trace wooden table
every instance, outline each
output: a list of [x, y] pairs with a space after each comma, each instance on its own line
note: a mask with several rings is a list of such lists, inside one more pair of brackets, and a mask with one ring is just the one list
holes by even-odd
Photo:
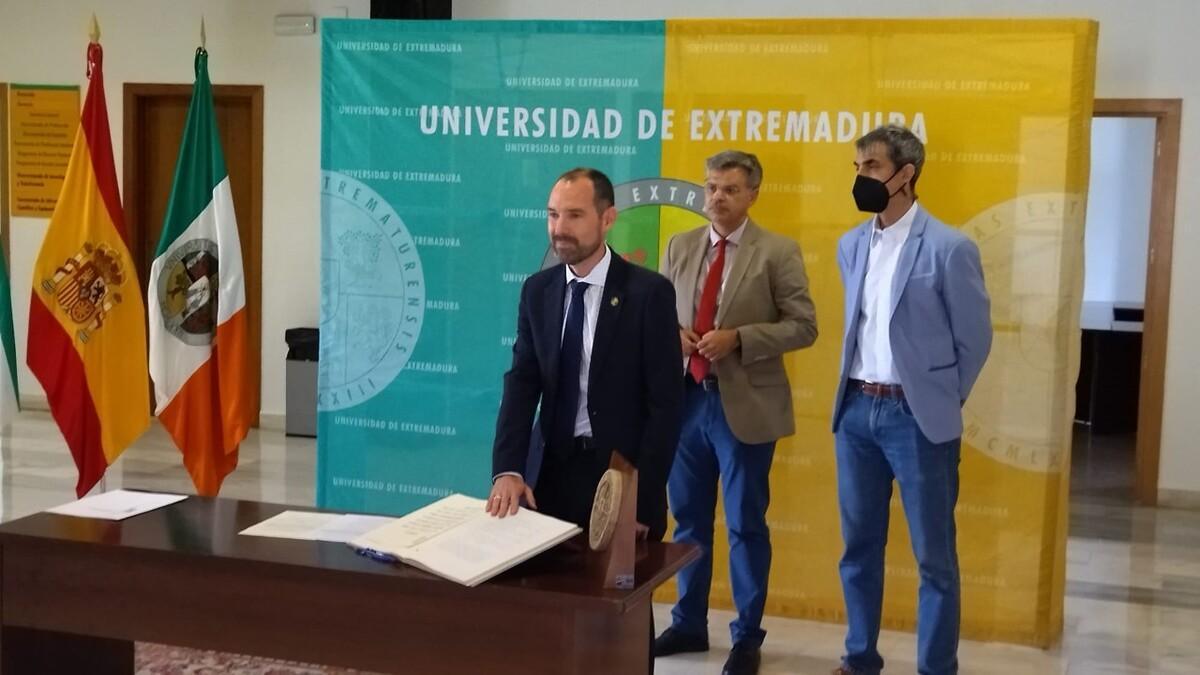
[[237, 532], [289, 508], [282, 505], [196, 497], [119, 523], [41, 513], [0, 525], [0, 670], [6, 675], [62, 673], [133, 673], [133, 641], [146, 641], [340, 666], [381, 672], [569, 674], [647, 672], [652, 590], [700, 555], [693, 546], [653, 542], [639, 547], [636, 586], [630, 591], [603, 590], [593, 556], [558, 547], [476, 588], [467, 588], [408, 567], [383, 564], [359, 556], [343, 544], [239, 536]]

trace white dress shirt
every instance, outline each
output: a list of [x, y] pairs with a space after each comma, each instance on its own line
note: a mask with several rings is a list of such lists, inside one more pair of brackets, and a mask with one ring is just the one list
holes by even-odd
[[[718, 243], [721, 237], [710, 223], [708, 230], [710, 244], [705, 255], [695, 289], [693, 299], [693, 318], [698, 313], [705, 283], [712, 264], [715, 260], [718, 250]], [[718, 291], [717, 305], [719, 309], [723, 294], [738, 247], [748, 221], [748, 217], [728, 236], [723, 264], [721, 285]], [[690, 356], [684, 356], [682, 366], [685, 374], [689, 373], [689, 364]], [[714, 314], [714, 329], [718, 327], [715, 322]]]
[[[579, 396], [575, 422], [574, 436], [591, 436], [592, 432], [587, 404], [588, 379], [595, 332], [604, 288], [611, 261], [612, 251], [605, 245], [606, 250], [603, 257], [586, 277], [580, 277], [575, 274], [569, 265], [564, 265], [567, 283], [576, 280], [590, 284], [584, 293], [584, 319], [580, 368]], [[560, 343], [565, 330], [572, 294], [568, 288], [563, 301], [563, 322], [560, 331]], [[511, 475], [524, 478], [519, 472], [503, 472], [493, 477], [493, 482], [501, 476]]]
[[908, 211], [890, 227], [880, 229], [878, 215], [871, 231], [866, 275], [863, 283], [861, 312], [858, 325], [856, 352], [849, 373], [850, 378], [876, 383], [899, 384], [899, 376], [894, 366], [890, 341], [890, 325], [893, 296], [893, 282], [900, 253], [911, 231], [918, 205], [914, 202]]
[[[698, 312], [700, 302], [709, 270], [716, 257], [718, 250], [718, 243], [721, 237], [710, 223], [709, 230], [709, 237], [710, 245], [706, 253], [694, 293], [693, 304], [694, 310]], [[744, 232], [748, 218], [727, 237], [727, 241], [723, 266], [721, 284], [718, 294], [718, 307], [719, 307], [725, 286], [739, 245], [740, 239]]]
[[[592, 432], [587, 403], [589, 370], [597, 321], [605, 284], [611, 261], [612, 251], [606, 246], [605, 254], [587, 276], [581, 278], [575, 274], [570, 265], [564, 265], [567, 283], [576, 280], [589, 284], [584, 294], [584, 319], [579, 379], [579, 391], [578, 406], [575, 421], [575, 437], [592, 436]], [[566, 319], [569, 314], [572, 292], [564, 293], [563, 324], [560, 336], [565, 333]]]

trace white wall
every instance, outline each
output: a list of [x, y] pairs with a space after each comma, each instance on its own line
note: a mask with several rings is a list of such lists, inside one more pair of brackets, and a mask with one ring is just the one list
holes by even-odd
[[1096, 96], [1102, 98], [1182, 98], [1183, 110], [1168, 347], [1159, 489], [1200, 491], [1200, 415], [1193, 414], [1189, 405], [1200, 398], [1200, 321], [1192, 290], [1200, 286], [1200, 227], [1191, 226], [1187, 218], [1200, 211], [1200, 192], [1193, 187], [1200, 170], [1200, 81], [1194, 69], [1200, 60], [1200, 48], [1195, 39], [1200, 3], [1195, 0], [911, 0], [904, 2], [877, 0], [841, 0], [837, 2], [798, 2], [794, 0], [745, 0], [738, 2], [707, 0], [616, 0], [564, 2], [560, 0], [454, 0], [454, 18], [554, 18], [655, 19], [674, 17], [796, 17], [800, 16], [823, 17], [1075, 17], [1096, 19], [1100, 24]]
[[1155, 120], [1148, 118], [1098, 118], [1093, 120], [1091, 167], [1085, 231], [1085, 249], [1084, 302], [1112, 304], [1142, 304], [1144, 300], [1156, 126]]
[[[85, 59], [90, 13], [96, 12], [102, 32], [106, 92], [118, 178], [122, 176], [124, 82], [191, 83], [201, 15], [205, 18], [211, 80], [217, 84], [259, 84], [264, 86], [262, 396], [263, 424], [278, 423], [284, 408], [284, 329], [295, 325], [317, 326], [319, 306], [319, 240], [320, 36], [275, 37], [272, 18], [278, 14], [369, 17], [369, 0], [205, 0], [201, 2], [149, 0], [3, 0], [0, 4], [0, 82], [77, 84], [86, 92]], [[44, 393], [24, 363], [32, 265], [47, 225], [46, 219], [13, 218], [10, 230], [12, 290], [17, 337], [20, 386], [25, 397], [44, 399]]]

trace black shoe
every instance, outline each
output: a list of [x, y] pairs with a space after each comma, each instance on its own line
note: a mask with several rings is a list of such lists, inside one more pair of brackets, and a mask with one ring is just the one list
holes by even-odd
[[761, 656], [759, 647], [745, 643], [734, 644], [722, 671], [722, 675], [757, 675], [760, 666]]
[[704, 652], [709, 650], [709, 644], [707, 635], [696, 635], [684, 633], [668, 627], [661, 635], [654, 640], [652, 652], [655, 657], [668, 656], [680, 653], [693, 652]]

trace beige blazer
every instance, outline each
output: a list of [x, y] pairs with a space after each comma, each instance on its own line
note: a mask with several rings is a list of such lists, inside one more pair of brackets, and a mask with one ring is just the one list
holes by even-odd
[[[791, 391], [782, 357], [785, 353], [812, 345], [817, 337], [815, 308], [809, 292], [808, 280], [798, 244], [794, 240], [767, 231], [748, 220], [719, 301], [715, 322], [718, 328], [737, 328], [741, 344], [735, 351], [713, 364], [727, 421], [736, 438], [745, 443], [765, 443], [793, 434], [795, 430]], [[709, 225], [672, 236], [661, 258], [660, 270], [675, 286], [678, 318], [682, 326], [691, 326], [694, 322], [696, 289], [709, 243]]]

